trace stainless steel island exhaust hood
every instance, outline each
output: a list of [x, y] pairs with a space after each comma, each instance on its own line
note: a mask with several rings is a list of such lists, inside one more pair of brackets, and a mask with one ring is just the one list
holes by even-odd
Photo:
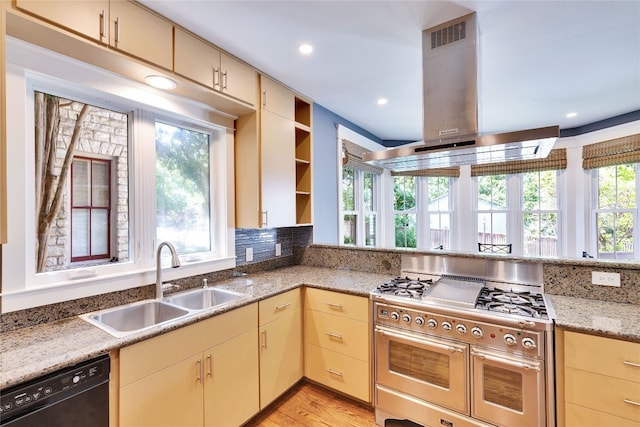
[[476, 16], [475, 12], [423, 31], [423, 112], [424, 142], [390, 149], [363, 154], [363, 161], [396, 171], [406, 171], [471, 164], [543, 158], [548, 155], [559, 135], [559, 126], [554, 126], [495, 134], [478, 134], [477, 81], [477, 33]]

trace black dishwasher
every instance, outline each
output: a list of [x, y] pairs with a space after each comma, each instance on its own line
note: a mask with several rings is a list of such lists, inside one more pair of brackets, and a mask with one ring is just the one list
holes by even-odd
[[110, 360], [108, 354], [99, 357], [16, 386], [0, 392], [0, 426], [23, 427], [109, 427], [109, 390]]

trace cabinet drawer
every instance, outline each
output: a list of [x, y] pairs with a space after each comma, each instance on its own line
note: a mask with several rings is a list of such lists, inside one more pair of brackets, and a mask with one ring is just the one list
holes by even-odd
[[365, 361], [369, 361], [369, 323], [345, 318], [331, 314], [324, 313], [312, 310], [306, 310], [305, 313], [304, 331], [305, 343], [311, 344]]
[[640, 423], [598, 411], [569, 403], [567, 403], [565, 407], [565, 427], [602, 427], [606, 426], [625, 427], [640, 427]]
[[305, 376], [312, 380], [359, 399], [363, 401], [370, 402], [370, 368], [367, 362], [356, 359], [328, 350], [313, 345], [307, 344], [305, 347]]
[[336, 292], [313, 288], [306, 288], [305, 295], [305, 308], [331, 314], [338, 315], [365, 322], [369, 322], [369, 298]]
[[300, 289], [299, 288], [280, 294], [259, 302], [259, 325], [261, 326], [274, 320], [300, 309]]
[[[640, 383], [614, 378], [570, 368], [565, 368], [565, 400], [570, 403], [590, 408], [638, 422], [640, 422], [640, 406], [636, 405], [640, 402]], [[636, 404], [625, 402], [625, 398], [628, 402], [635, 402]]]
[[636, 343], [608, 338], [566, 331], [564, 335], [565, 361], [566, 366], [631, 381], [640, 382], [640, 343]]

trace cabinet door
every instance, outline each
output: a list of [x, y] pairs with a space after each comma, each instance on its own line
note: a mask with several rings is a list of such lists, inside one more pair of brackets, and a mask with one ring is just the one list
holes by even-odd
[[258, 352], [256, 347], [257, 337], [257, 328], [204, 352], [205, 386], [204, 402], [205, 412], [205, 426], [240, 426], [259, 411], [259, 393]]
[[251, 105], [256, 105], [258, 94], [258, 87], [257, 72], [245, 64], [221, 52], [220, 64], [221, 74], [221, 89], [224, 93], [246, 102]]
[[110, 17], [111, 25], [109, 37], [111, 46], [169, 70], [173, 69], [173, 24], [170, 22], [131, 2], [123, 0], [112, 0], [110, 4]]
[[274, 113], [291, 121], [294, 121], [295, 103], [295, 96], [293, 92], [280, 84], [262, 75], [261, 76], [261, 85], [262, 109]]
[[303, 376], [302, 367], [301, 319], [299, 311], [295, 311], [269, 323], [260, 328], [260, 409], [263, 409], [270, 403], [298, 381]]
[[180, 28], [175, 28], [175, 48], [174, 71], [207, 87], [218, 90], [220, 89], [220, 51], [209, 44], [201, 40]]
[[295, 184], [296, 178], [294, 140], [294, 127], [293, 122], [269, 111], [263, 110], [261, 122], [261, 151], [262, 155], [261, 166], [261, 182], [263, 221], [262, 227], [275, 227], [292, 226], [296, 224], [296, 213]]
[[60, 26], [81, 34], [97, 41], [108, 43], [107, 29], [108, 31], [108, 24], [109, 0], [80, 1], [76, 0], [16, 0], [16, 7], [20, 9], [48, 20]]
[[201, 354], [200, 353], [170, 366], [144, 378], [121, 388], [119, 392], [120, 427], [153, 426], [203, 426], [202, 374], [202, 363]]

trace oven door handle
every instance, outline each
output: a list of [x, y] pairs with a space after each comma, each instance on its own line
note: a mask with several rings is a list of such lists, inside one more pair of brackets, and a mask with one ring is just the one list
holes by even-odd
[[437, 343], [427, 339], [420, 339], [400, 334], [397, 334], [389, 331], [376, 329], [376, 333], [401, 340], [407, 341], [418, 344], [422, 346], [426, 346], [433, 347], [443, 350], [448, 351], [452, 353], [457, 352], [463, 353], [466, 347], [462, 346], [449, 345]]
[[517, 368], [526, 371], [532, 371], [539, 372], [541, 371], [540, 364], [536, 362], [532, 363], [527, 363], [515, 361], [507, 358], [498, 357], [494, 356], [484, 353], [473, 350], [471, 352], [471, 356], [477, 357], [483, 360], [486, 360]]

